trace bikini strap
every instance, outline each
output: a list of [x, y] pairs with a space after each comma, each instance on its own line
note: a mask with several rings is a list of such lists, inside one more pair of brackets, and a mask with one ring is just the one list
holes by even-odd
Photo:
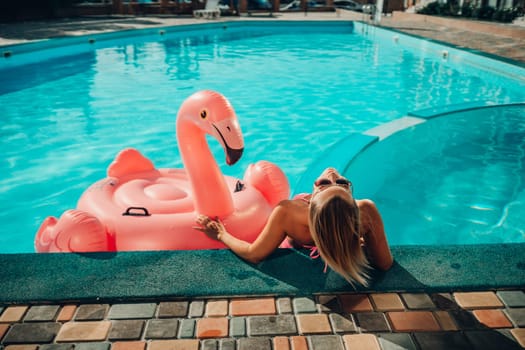
[[[316, 246], [307, 247], [310, 249], [310, 255], [309, 253], [310, 258], [315, 259], [319, 258], [320, 256], [319, 250], [318, 250], [317, 246]], [[326, 262], [324, 262], [325, 266], [324, 265], [323, 273], [325, 273], [327, 272], [327, 268], [328, 266]]]

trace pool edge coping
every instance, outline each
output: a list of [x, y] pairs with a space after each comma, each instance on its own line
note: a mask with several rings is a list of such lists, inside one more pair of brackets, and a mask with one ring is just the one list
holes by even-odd
[[45, 303], [90, 303], [130, 301], [191, 299], [258, 296], [264, 295], [281, 296], [301, 296], [342, 293], [399, 292], [443, 292], [522, 289], [525, 284], [525, 256], [518, 254], [525, 249], [525, 243], [519, 244], [504, 244], [429, 246], [393, 246], [392, 250], [395, 260], [393, 267], [387, 272], [373, 271], [373, 283], [369, 288], [359, 287], [355, 289], [333, 271], [323, 272], [324, 265], [321, 259], [311, 259], [306, 252], [290, 249], [279, 249], [263, 262], [255, 265], [244, 262], [229, 250], [133, 252], [75, 254], [71, 253], [23, 254], [3, 254], [0, 258], [3, 267], [0, 273], [0, 304], [8, 305]]

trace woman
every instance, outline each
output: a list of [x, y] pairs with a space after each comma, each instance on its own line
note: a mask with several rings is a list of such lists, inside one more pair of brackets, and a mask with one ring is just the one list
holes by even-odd
[[252, 244], [231, 235], [220, 221], [201, 215], [196, 221], [200, 226], [195, 228], [212, 238], [221, 241], [240, 257], [254, 264], [264, 259], [278, 247], [315, 247], [326, 264], [352, 284], [356, 282], [366, 286], [368, 278], [367, 270], [372, 266], [382, 270], [387, 270], [392, 266], [393, 260], [386, 238], [382, 220], [379, 212], [372, 200], [355, 200], [352, 195], [352, 184], [333, 168], [326, 168], [314, 183], [312, 195], [302, 195], [295, 199], [282, 201], [272, 212], [264, 229]]

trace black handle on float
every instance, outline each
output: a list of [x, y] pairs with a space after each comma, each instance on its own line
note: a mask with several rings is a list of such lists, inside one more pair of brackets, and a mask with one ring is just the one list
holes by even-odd
[[[150, 214], [146, 208], [144, 207], [128, 207], [126, 211], [121, 215], [126, 216], [150, 216]], [[143, 212], [132, 212], [132, 210], [138, 210]]]
[[242, 191], [245, 187], [245, 185], [239, 180], [238, 180], [235, 187], [234, 193]]

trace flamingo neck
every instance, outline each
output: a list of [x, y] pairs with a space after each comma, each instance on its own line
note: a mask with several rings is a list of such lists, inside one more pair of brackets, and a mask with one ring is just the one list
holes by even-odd
[[210, 150], [203, 131], [191, 122], [177, 119], [177, 138], [180, 151], [185, 169], [189, 178], [194, 199], [196, 211], [201, 214], [212, 216], [225, 217], [232, 213], [234, 209], [232, 197], [226, 183], [225, 179]]

